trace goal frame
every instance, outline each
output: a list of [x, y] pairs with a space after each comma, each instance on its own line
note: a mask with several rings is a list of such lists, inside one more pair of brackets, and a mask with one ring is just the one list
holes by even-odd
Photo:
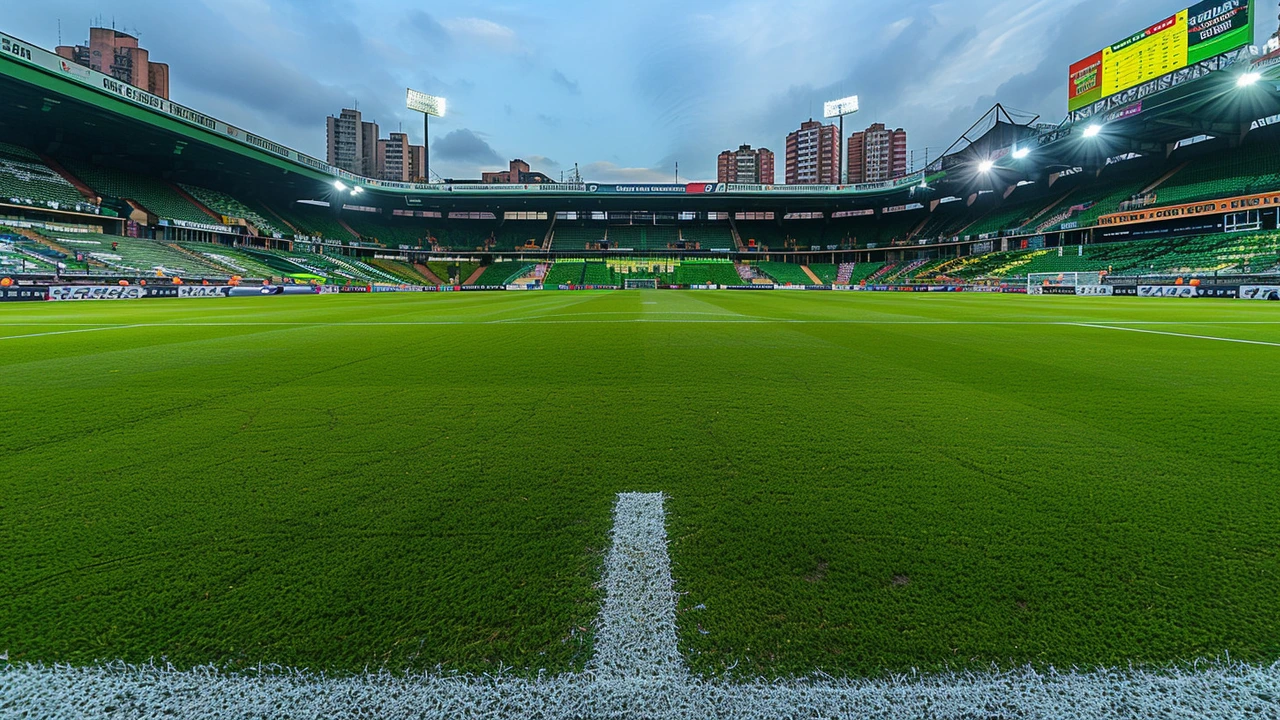
[[1094, 287], [1104, 285], [1104, 275], [1096, 271], [1080, 272], [1030, 273], [1027, 277], [1027, 294], [1044, 294], [1043, 287]]
[[655, 278], [647, 278], [643, 279], [624, 279], [624, 289], [629, 290], [654, 290], [658, 289], [658, 280]]

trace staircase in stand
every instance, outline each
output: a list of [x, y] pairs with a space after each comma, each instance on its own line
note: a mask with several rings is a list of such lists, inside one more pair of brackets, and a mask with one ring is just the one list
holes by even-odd
[[877, 281], [893, 272], [898, 267], [898, 263], [890, 263], [892, 264], [887, 264], [879, 269], [866, 279], [869, 284]]
[[424, 264], [420, 263], [414, 263], [413, 266], [417, 271], [432, 283], [437, 286], [441, 286], [446, 284]]
[[170, 189], [193, 205], [198, 209], [203, 212], [219, 224], [223, 224], [223, 216], [217, 213], [191, 195], [179, 186], [173, 183], [165, 183]]
[[461, 283], [465, 286], [473, 285], [478, 278], [483, 274], [485, 267], [478, 267], [468, 278], [465, 282]]

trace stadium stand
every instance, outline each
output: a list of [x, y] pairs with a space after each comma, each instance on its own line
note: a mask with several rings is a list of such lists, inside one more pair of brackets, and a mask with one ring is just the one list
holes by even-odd
[[228, 268], [235, 274], [249, 278], [268, 279], [282, 274], [270, 267], [257, 258], [236, 248], [229, 247], [207, 243], [180, 243], [177, 245], [187, 251], [198, 254], [217, 266]]
[[424, 222], [419, 219], [387, 216], [380, 213], [358, 212], [347, 211], [342, 214], [343, 220], [358, 233], [361, 239], [368, 242], [375, 242], [390, 248], [405, 246], [416, 248], [425, 246], [428, 230]]
[[347, 243], [358, 239], [338, 221], [329, 208], [298, 203], [287, 206], [273, 206], [271, 210], [299, 233], [306, 236], [322, 238]]
[[271, 236], [278, 235], [282, 237], [288, 234], [286, 228], [282, 228], [265, 217], [229, 195], [213, 190], [196, 186], [183, 184], [179, 186], [187, 193], [213, 211], [232, 218], [245, 220], [255, 227], [260, 233]]
[[689, 226], [681, 229], [681, 237], [687, 243], [697, 243], [702, 250], [732, 250], [735, 246], [731, 227], [726, 226]]
[[729, 261], [707, 261], [685, 260], [677, 267], [675, 274], [675, 284], [684, 286], [701, 285], [718, 285], [723, 286], [740, 285], [742, 281], [733, 263]]
[[219, 221], [192, 204], [189, 200], [167, 183], [155, 177], [113, 169], [89, 163], [68, 161], [64, 166], [79, 179], [104, 197], [131, 200], [160, 218], [207, 224]]
[[558, 251], [585, 250], [588, 246], [604, 242], [606, 238], [606, 228], [602, 226], [571, 226], [557, 223], [553, 236], [552, 249]]
[[848, 280], [848, 284], [853, 285], [857, 285], [863, 282], [869, 282], [871, 278], [878, 273], [882, 272], [885, 267], [885, 263], [881, 262], [865, 262], [855, 264], [851, 270]]
[[1182, 204], [1208, 199], [1246, 195], [1280, 189], [1280, 147], [1273, 143], [1253, 143], [1242, 148], [1211, 153], [1191, 160], [1171, 177], [1155, 189], [1156, 205]]
[[495, 235], [496, 243], [496, 249], [506, 251], [523, 248], [531, 241], [540, 248], [545, 239], [547, 232], [550, 227], [549, 221], [506, 221], [499, 228]]
[[502, 286], [525, 274], [533, 268], [534, 264], [510, 263], [495, 263], [484, 268], [482, 273], [473, 284], [484, 286]]
[[557, 262], [551, 266], [544, 280], [544, 286], [552, 288], [564, 285], [582, 285], [586, 262]]
[[71, 183], [46, 165], [35, 153], [15, 145], [0, 143], [0, 201], [6, 201], [13, 204], [85, 212], [97, 212], [97, 207], [91, 204]]
[[494, 230], [491, 222], [483, 221], [471, 221], [462, 220], [440, 225], [432, 225], [428, 231], [435, 245], [441, 248], [462, 251], [483, 250], [492, 241]]
[[741, 222], [737, 223], [738, 234], [742, 239], [744, 246], [750, 247], [753, 240], [756, 247], [768, 248], [775, 250], [781, 250], [786, 246], [787, 234], [775, 221], [757, 221], [755, 222]]
[[585, 264], [582, 279], [582, 283], [586, 285], [605, 286], [620, 286], [623, 284], [616, 274], [607, 264], [602, 263], [589, 262]]
[[609, 227], [607, 237], [611, 248], [635, 250], [641, 252], [659, 250], [664, 250], [677, 245], [680, 239], [680, 232], [678, 228], [663, 226], [618, 225]]
[[36, 273], [44, 273], [55, 272], [58, 268], [58, 264], [63, 258], [56, 257], [57, 254], [48, 248], [40, 245], [10, 228], [0, 226], [0, 276]]
[[466, 262], [462, 263], [456, 262], [433, 261], [423, 264], [431, 272], [447, 284], [461, 285], [465, 281], [479, 268], [479, 263]]
[[840, 266], [836, 264], [811, 264], [807, 267], [821, 280], [823, 284], [830, 285], [836, 284], [840, 274]]
[[141, 239], [91, 233], [86, 234], [64, 235], [49, 233], [56, 243], [85, 255], [114, 271], [133, 274], [152, 274], [158, 272], [168, 276], [226, 276], [233, 274], [230, 269], [210, 260], [156, 240]]
[[762, 262], [757, 264], [759, 270], [779, 285], [812, 285], [812, 281], [799, 264], [776, 262]]

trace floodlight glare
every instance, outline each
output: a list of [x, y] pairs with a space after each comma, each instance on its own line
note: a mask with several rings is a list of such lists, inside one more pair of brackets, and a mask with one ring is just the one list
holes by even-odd
[[1100, 125], [1094, 124], [1089, 126], [1084, 130], [1083, 135], [1086, 138], [1092, 138], [1098, 136], [1103, 128]]
[[1018, 159], [1024, 159], [1029, 156], [1031, 152], [1029, 148], [1019, 148], [1014, 150], [1012, 154], [1013, 158]]
[[338, 192], [347, 191], [347, 186], [341, 181], [339, 180], [334, 182], [334, 187]]
[[351, 190], [353, 195], [358, 195], [363, 193], [364, 192], [363, 188], [359, 187], [355, 187]]
[[984, 160], [979, 164], [978, 168], [979, 172], [984, 173], [988, 173], [994, 168], [995, 164], [992, 160]]
[[1237, 82], [1237, 87], [1242, 88], [1246, 88], [1258, 83], [1261, 79], [1261, 74], [1256, 72], [1245, 72], [1238, 77]]

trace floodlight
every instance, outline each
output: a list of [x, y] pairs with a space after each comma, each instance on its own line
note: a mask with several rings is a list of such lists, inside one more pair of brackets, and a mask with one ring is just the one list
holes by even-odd
[[1101, 133], [1102, 127], [1097, 124], [1093, 124], [1084, 129], [1083, 136], [1086, 138], [1090, 138], [1097, 137]]
[[363, 188], [359, 187], [355, 187], [351, 190], [353, 195], [358, 195], [363, 193], [364, 192]]
[[1024, 159], [1030, 155], [1031, 150], [1028, 148], [1018, 148], [1013, 151], [1012, 156], [1015, 159]]
[[984, 173], [988, 173], [994, 168], [995, 164], [992, 160], [983, 160], [978, 167], [979, 172]]
[[345, 191], [349, 188], [341, 181], [339, 180], [334, 182], [334, 188], [340, 192]]
[[1257, 72], [1246, 72], [1237, 77], [1237, 87], [1242, 88], [1246, 88], [1258, 83], [1261, 79], [1261, 74]]

